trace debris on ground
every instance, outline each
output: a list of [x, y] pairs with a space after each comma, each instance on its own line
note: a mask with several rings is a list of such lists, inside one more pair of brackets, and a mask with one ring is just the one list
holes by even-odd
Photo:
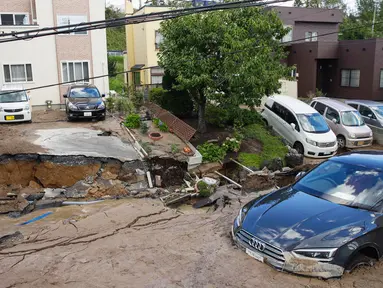
[[304, 156], [303, 155], [298, 153], [297, 150], [294, 149], [288, 146], [288, 152], [285, 157], [285, 160], [286, 166], [293, 168], [297, 167], [302, 165], [304, 160]]
[[14, 246], [18, 243], [22, 241], [24, 238], [23, 234], [19, 231], [16, 231], [16, 232], [3, 235], [0, 238], [0, 250], [7, 248], [13, 247]]

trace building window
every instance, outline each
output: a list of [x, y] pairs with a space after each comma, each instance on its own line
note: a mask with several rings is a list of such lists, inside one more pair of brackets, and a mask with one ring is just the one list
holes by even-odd
[[317, 36], [318, 36], [317, 32], [305, 32], [305, 41], [308, 42], [313, 42], [317, 41]]
[[380, 74], [380, 88], [383, 88], [383, 69], [381, 69]]
[[16, 64], [14, 65], [3, 65], [4, 77], [5, 84], [6, 83], [14, 83], [27, 82], [31, 82], [33, 81], [32, 68], [31, 64]]
[[155, 32], [155, 49], [159, 49], [160, 47], [160, 45], [163, 41], [163, 37], [161, 33], [157, 30]]
[[284, 25], [284, 28], [288, 28], [290, 29], [288, 33], [283, 37], [281, 41], [282, 43], [287, 42], [291, 42], [292, 40], [293, 32], [292, 28], [293, 30], [292, 26]]
[[29, 25], [29, 16], [28, 14], [18, 13], [13, 14], [11, 13], [0, 13], [0, 25], [20, 25], [18, 26], [25, 25]]
[[344, 87], [359, 87], [360, 77], [360, 70], [356, 70], [342, 69], [341, 72], [341, 86]]
[[[58, 26], [62, 26], [78, 24], [82, 23], [87, 22], [87, 17], [83, 15], [75, 15], [77, 16], [72, 15], [68, 16], [69, 15], [60, 15], [58, 16], [57, 17], [57, 22]], [[87, 31], [78, 31], [80, 32], [74, 32], [68, 33], [66, 34], [75, 35], [87, 35]], [[73, 28], [69, 28], [59, 29], [60, 31], [73, 29], [76, 27], [71, 27]]]
[[75, 62], [65, 61], [67, 62], [62, 62], [62, 80], [64, 83], [69, 82], [76, 82], [80, 83], [89, 82], [89, 62], [87, 61], [83, 61]]
[[162, 84], [162, 81], [164, 73], [164, 69], [160, 67], [155, 67], [157, 68], [151, 68], [151, 84]]
[[133, 72], [133, 81], [134, 85], [139, 86], [137, 85], [141, 85], [141, 72], [137, 71], [139, 72]]

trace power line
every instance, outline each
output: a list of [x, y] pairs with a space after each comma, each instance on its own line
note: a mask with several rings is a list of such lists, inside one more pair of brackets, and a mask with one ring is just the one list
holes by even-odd
[[[74, 32], [81, 32], [99, 29], [102, 29], [140, 23], [155, 21], [165, 20], [179, 17], [193, 14], [213, 11], [251, 7], [265, 6], [266, 5], [287, 2], [290, 0], [259, 1], [261, 0], [243, 0], [245, 1], [232, 2], [200, 7], [178, 9], [174, 10], [150, 13], [141, 15], [135, 15], [127, 17], [115, 19], [95, 21], [62, 26], [49, 27], [33, 30], [26, 30], [17, 32], [5, 33], [1, 34], [0, 38], [9, 37], [3, 40], [0, 40], [0, 43], [4, 43], [30, 39], [53, 35], [73, 33]], [[30, 33], [34, 33], [38, 33], [34, 35], [30, 35]], [[8, 38], [12, 36], [13, 38]]]

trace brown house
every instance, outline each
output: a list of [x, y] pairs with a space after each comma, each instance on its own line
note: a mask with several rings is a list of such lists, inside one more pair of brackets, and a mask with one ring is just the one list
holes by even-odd
[[286, 62], [289, 66], [295, 65], [298, 81], [298, 97], [306, 97], [308, 93], [315, 92], [317, 88], [330, 97], [356, 99], [383, 100], [383, 39], [338, 41], [339, 26], [343, 18], [342, 10], [334, 9], [301, 8], [293, 7], [274, 7], [283, 23], [291, 28], [291, 32], [283, 39], [289, 54]]

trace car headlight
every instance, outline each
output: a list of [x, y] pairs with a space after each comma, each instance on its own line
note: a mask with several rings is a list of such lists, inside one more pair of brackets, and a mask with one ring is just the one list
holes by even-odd
[[104, 109], [105, 107], [105, 105], [103, 101], [102, 103], [98, 105], [98, 109]]
[[69, 102], [68, 104], [68, 108], [72, 110], [78, 110], [77, 105], [76, 107], [73, 103]]
[[325, 261], [331, 261], [334, 255], [337, 250], [337, 248], [319, 248], [317, 249], [302, 249], [294, 250], [293, 253], [296, 257], [301, 258], [310, 258]]
[[373, 136], [373, 132], [371, 131], [370, 130], [369, 136], [372, 137]]
[[356, 135], [353, 133], [351, 133], [349, 134], [350, 138], [356, 138]]
[[317, 142], [312, 140], [308, 138], [306, 138], [306, 142], [314, 146], [318, 146], [318, 143]]
[[236, 225], [238, 226], [242, 225], [242, 223], [246, 214], [248, 210], [248, 208], [246, 207], [244, 207], [240, 209], [238, 215], [236, 219]]
[[25, 104], [24, 110], [28, 111], [29, 109], [30, 111], [30, 106], [28, 103], [26, 106]]

